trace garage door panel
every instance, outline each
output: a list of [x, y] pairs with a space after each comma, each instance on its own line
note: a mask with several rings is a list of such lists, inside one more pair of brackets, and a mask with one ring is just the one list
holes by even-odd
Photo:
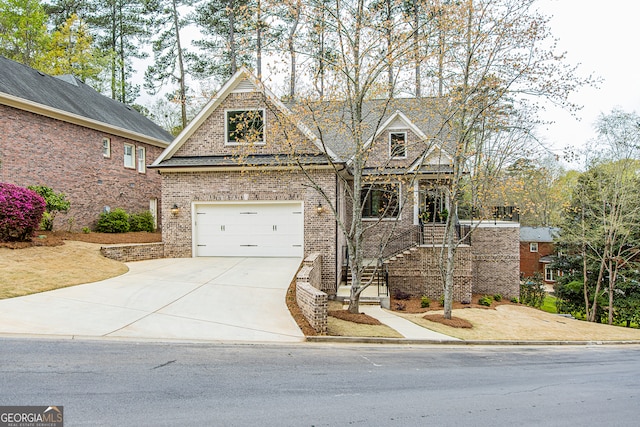
[[196, 205], [195, 211], [196, 215], [194, 232], [195, 250], [196, 256], [292, 256], [299, 257], [303, 256], [303, 232], [304, 228], [301, 202], [291, 203], [253, 204], [210, 204]]

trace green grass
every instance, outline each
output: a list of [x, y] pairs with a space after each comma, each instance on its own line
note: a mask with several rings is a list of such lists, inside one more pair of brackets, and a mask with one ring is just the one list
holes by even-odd
[[553, 296], [547, 295], [544, 300], [542, 307], [541, 305], [541, 310], [542, 310], [549, 313], [557, 313], [556, 302], [557, 298]]

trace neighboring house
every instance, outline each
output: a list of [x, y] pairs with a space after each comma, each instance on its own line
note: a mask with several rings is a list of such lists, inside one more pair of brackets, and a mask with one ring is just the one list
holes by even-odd
[[[283, 104], [245, 69], [235, 74], [150, 167], [161, 171], [163, 186], [163, 237], [165, 257], [222, 256], [304, 256], [317, 252], [322, 254], [322, 290], [334, 296], [347, 276], [347, 255], [345, 239], [329, 206], [336, 206], [335, 214], [349, 224], [350, 160], [354, 144], [344, 126], [344, 112], [337, 103], [319, 103], [309, 106]], [[364, 171], [368, 181], [363, 194], [365, 223], [370, 224], [384, 218], [367, 236], [365, 256], [375, 262], [381, 242], [392, 232], [391, 240], [381, 258], [391, 291], [402, 291], [439, 299], [442, 292], [437, 256], [442, 245], [443, 225], [439, 223], [448, 203], [442, 189], [451, 170], [451, 157], [442, 132], [437, 131], [439, 123], [430, 108], [439, 108], [435, 99], [397, 99], [390, 102], [374, 101], [366, 103], [365, 120], [371, 121], [363, 138], [371, 147], [369, 167]], [[458, 249], [454, 299], [469, 302], [472, 292], [500, 294], [506, 297], [518, 297], [518, 223], [494, 222], [480, 226], [473, 235], [479, 245], [463, 245]], [[413, 183], [402, 182], [407, 169], [412, 171]], [[323, 127], [313, 126], [311, 115], [323, 123]], [[385, 182], [375, 182], [384, 174]]]
[[556, 281], [558, 272], [550, 267], [553, 263], [556, 253], [554, 243], [554, 238], [557, 234], [559, 229], [550, 227], [523, 227], [520, 228], [520, 267], [521, 277], [530, 277], [538, 273], [540, 274], [546, 284], [551, 285]]
[[56, 217], [55, 229], [93, 227], [102, 210], [120, 207], [132, 213], [150, 210], [158, 220], [161, 192], [161, 179], [156, 171], [147, 170], [147, 165], [156, 159], [173, 138], [170, 134], [130, 107], [102, 95], [73, 76], [51, 76], [0, 56], [0, 182], [9, 182], [20, 186], [45, 185], [57, 192], [65, 193], [71, 204], [70, 212]]

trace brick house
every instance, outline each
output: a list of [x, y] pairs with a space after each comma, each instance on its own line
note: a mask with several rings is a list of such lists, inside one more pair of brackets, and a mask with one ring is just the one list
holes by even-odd
[[[162, 176], [163, 234], [165, 257], [210, 256], [305, 256], [312, 253], [322, 253], [321, 291], [337, 296], [346, 276], [348, 256], [343, 232], [337, 222], [350, 223], [350, 163], [353, 147], [344, 118], [345, 110], [339, 103], [319, 103], [312, 105], [284, 104], [243, 68], [235, 74], [150, 167], [159, 170]], [[391, 289], [440, 298], [442, 291], [437, 265], [437, 252], [442, 246], [442, 216], [448, 204], [442, 188], [451, 169], [446, 136], [438, 127], [437, 115], [430, 110], [439, 108], [437, 99], [399, 99], [366, 102], [364, 139], [370, 154], [365, 172], [364, 223], [371, 226], [366, 236], [365, 257], [378, 265]], [[508, 297], [518, 296], [518, 223], [472, 224], [480, 240], [490, 240], [490, 244], [461, 246], [458, 252], [455, 291], [455, 300], [470, 300], [474, 285]], [[388, 240], [384, 252], [380, 253], [381, 242]]]
[[520, 257], [520, 273], [521, 277], [531, 277], [537, 273], [541, 275], [544, 281], [548, 285], [553, 285], [556, 281], [558, 272], [550, 267], [556, 254], [554, 242], [554, 238], [560, 230], [552, 227], [521, 227], [520, 232], [520, 243], [519, 247]]
[[69, 213], [57, 215], [55, 229], [71, 228], [77, 231], [85, 227], [92, 228], [103, 209], [120, 207], [131, 213], [149, 210], [160, 220], [161, 179], [156, 171], [147, 170], [147, 165], [156, 159], [174, 137], [130, 107], [102, 95], [73, 76], [51, 76], [0, 56], [0, 180], [21, 186], [44, 185], [66, 194], [71, 206]]

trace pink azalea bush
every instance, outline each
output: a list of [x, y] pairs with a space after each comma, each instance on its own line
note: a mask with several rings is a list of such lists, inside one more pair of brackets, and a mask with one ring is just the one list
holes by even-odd
[[46, 206], [45, 200], [34, 191], [8, 183], [0, 183], [0, 241], [28, 241], [38, 228]]

